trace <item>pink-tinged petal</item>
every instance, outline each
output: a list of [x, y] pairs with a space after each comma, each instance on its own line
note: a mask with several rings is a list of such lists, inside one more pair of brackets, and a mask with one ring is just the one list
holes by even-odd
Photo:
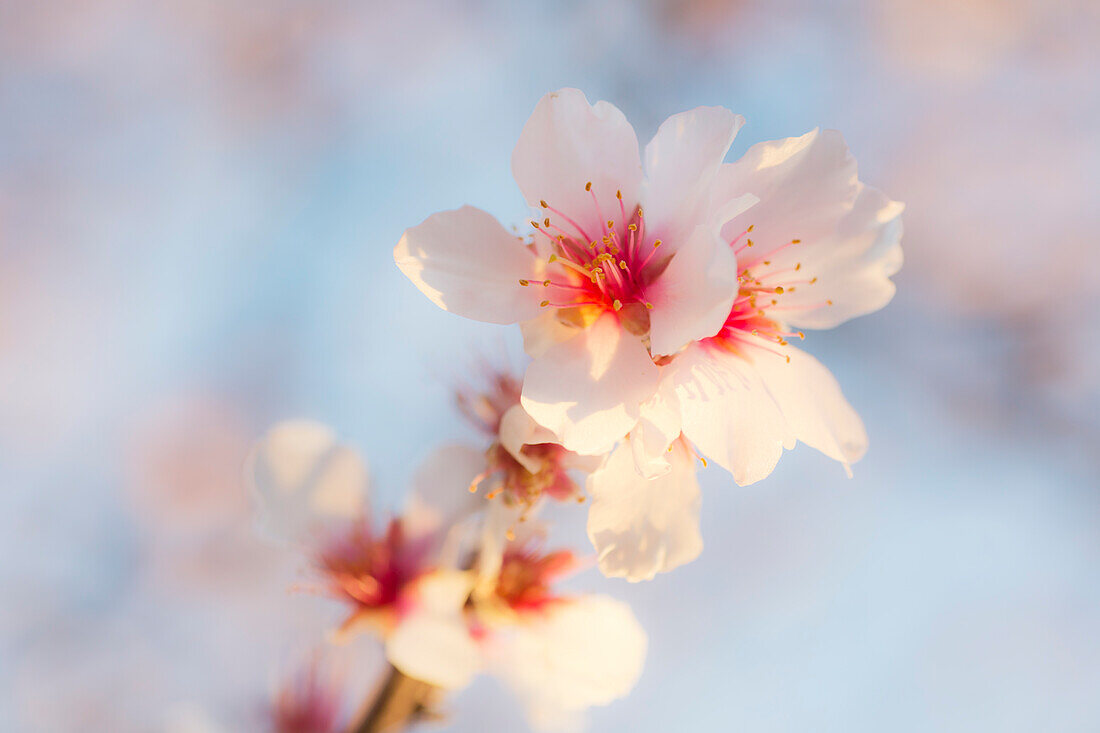
[[842, 217], [850, 211], [858, 193], [859, 187], [856, 163], [839, 132], [814, 130], [800, 137], [759, 143], [751, 147], [743, 157], [734, 163], [722, 166], [715, 181], [716, 196], [733, 198], [750, 192], [761, 200], [743, 215], [728, 223], [721, 232], [728, 242], [752, 225], [753, 247], [745, 251], [740, 259], [759, 259], [794, 239], [807, 243], [833, 234]]
[[801, 262], [804, 277], [816, 277], [816, 283], [786, 294], [783, 300], [785, 320], [794, 327], [820, 329], [834, 327], [847, 320], [879, 310], [892, 300], [896, 288], [890, 278], [900, 269], [903, 259], [901, 244], [903, 204], [892, 201], [873, 188], [863, 187], [850, 214], [842, 220], [834, 237], [801, 251], [792, 248], [774, 261], [777, 268], [793, 260]]
[[636, 469], [644, 478], [652, 478], [671, 471], [668, 449], [681, 433], [682, 423], [678, 401], [673, 389], [660, 389], [651, 399], [642, 405], [639, 420], [630, 433], [631, 442]]
[[[620, 110], [603, 100], [591, 106], [582, 91], [567, 88], [546, 95], [540, 101], [523, 129], [512, 156], [513, 175], [529, 205], [552, 219], [564, 228], [571, 228], [570, 224], [552, 211], [541, 209], [541, 201], [572, 219], [591, 237], [598, 236], [602, 217], [618, 218], [617, 192], [621, 191], [626, 206], [631, 210], [637, 201], [642, 175], [637, 139], [633, 129]], [[593, 200], [593, 193], [602, 208], [602, 214]], [[590, 192], [584, 188], [589, 181], [592, 185]]]
[[696, 228], [673, 256], [668, 266], [646, 294], [653, 307], [649, 312], [651, 349], [654, 354], [673, 355], [690, 342], [712, 337], [722, 328], [738, 291], [736, 260], [729, 246], [719, 240], [709, 228], [701, 226]]
[[783, 415], [751, 361], [763, 350], [751, 345], [736, 353], [709, 344], [692, 346], [676, 358], [665, 374], [676, 391], [680, 403], [684, 434], [708, 457], [730, 472], [739, 485], [750, 484], [770, 475], [785, 448], [793, 447], [794, 439]]
[[645, 149], [645, 164], [647, 179], [643, 201], [647, 224], [652, 226], [655, 234], [676, 247], [699, 225], [712, 225], [706, 218], [710, 208], [712, 183], [737, 133], [744, 124], [744, 118], [722, 107], [700, 107], [670, 117], [660, 127]]
[[642, 341], [621, 329], [614, 315], [605, 314], [573, 338], [553, 346], [530, 364], [526, 372], [521, 403], [530, 416], [557, 435], [564, 447], [577, 453], [594, 454], [606, 452], [633, 427], [638, 418], [641, 404], [650, 398], [656, 389], [659, 373]]
[[616, 448], [604, 466], [589, 477], [586, 487], [592, 498], [587, 525], [588, 535], [596, 550], [601, 571], [609, 577], [623, 577], [632, 582], [651, 579], [658, 573], [671, 570], [696, 558], [702, 550], [702, 540], [699, 531], [700, 494], [694, 460], [679, 440], [669, 455], [671, 470], [651, 480], [641, 476], [635, 468], [632, 447], [625, 443]]
[[498, 630], [487, 646], [490, 669], [540, 714], [550, 710], [579, 711], [595, 705], [603, 705], [628, 694], [636, 684], [643, 669], [647, 648], [647, 636], [628, 606], [622, 602], [603, 596], [584, 596], [568, 602], [554, 605], [543, 615], [525, 624]]
[[246, 473], [258, 506], [258, 522], [265, 531], [276, 539], [293, 542], [306, 540], [328, 522], [359, 518], [367, 513], [366, 499], [368, 479], [366, 464], [356, 451], [338, 442], [336, 435], [328, 426], [310, 420], [288, 420], [272, 426], [257, 444], [247, 462]]
[[755, 359], [754, 364], [765, 385], [781, 411], [791, 431], [797, 439], [847, 466], [859, 460], [867, 450], [867, 437], [862, 421], [844, 397], [837, 382], [829, 370], [809, 354], [788, 345], [782, 349], [783, 354], [790, 357], [789, 364], [784, 357], [763, 352]]
[[471, 580], [468, 573], [454, 571], [441, 571], [428, 576], [417, 583], [417, 605], [414, 611], [404, 618], [387, 640], [386, 653], [388, 660], [404, 674], [444, 689], [457, 689], [465, 686], [483, 668], [483, 659], [479, 647], [470, 634], [462, 615], [462, 609], [471, 588]]
[[434, 303], [443, 309], [474, 320], [502, 324], [516, 323], [539, 315], [543, 288], [533, 286], [523, 287], [519, 280], [537, 280], [538, 262], [534, 254], [525, 247], [521, 239], [506, 230], [488, 213], [469, 205], [459, 209], [436, 213], [417, 226], [406, 230], [393, 253], [399, 269]]
[[483, 451], [461, 445], [444, 445], [433, 450], [418, 466], [411, 479], [411, 491], [402, 517], [406, 531], [412, 536], [421, 536], [438, 531], [445, 531], [447, 527], [481, 507], [484, 500], [468, 491], [470, 484], [486, 467], [486, 457]]
[[555, 309], [545, 309], [538, 317], [521, 323], [520, 327], [525, 351], [531, 358], [537, 358], [546, 352], [551, 347], [578, 335], [578, 328], [561, 322]]
[[537, 473], [543, 465], [541, 460], [527, 455], [522, 450], [524, 446], [556, 442], [556, 437], [550, 431], [533, 420], [521, 406], [517, 404], [508, 409], [500, 419], [499, 437], [500, 443], [513, 458], [530, 473]]

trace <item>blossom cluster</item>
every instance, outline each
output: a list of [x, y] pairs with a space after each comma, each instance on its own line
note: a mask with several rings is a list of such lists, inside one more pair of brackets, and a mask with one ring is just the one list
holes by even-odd
[[522, 378], [496, 371], [481, 375], [485, 388], [460, 392], [457, 403], [484, 439], [479, 447], [451, 445], [436, 449], [415, 472], [403, 512], [389, 519], [374, 516], [367, 500], [367, 464], [326, 426], [308, 421], [280, 422], [259, 442], [248, 465], [266, 532], [303, 549], [319, 589], [349, 609], [336, 637], [367, 631], [380, 639], [393, 669], [434, 689], [458, 690], [479, 673], [494, 674], [526, 701], [533, 723], [552, 723], [628, 694], [642, 672], [647, 637], [627, 605], [606, 596], [564, 592], [560, 582], [586, 564], [573, 550], [555, 547], [539, 511], [550, 501], [587, 509], [587, 533], [602, 574], [639, 582], [689, 562], [701, 553], [699, 469], [710, 458], [742, 485], [764, 479], [799, 440], [850, 468], [867, 450], [865, 428], [827, 369], [791, 341], [883, 307], [895, 293], [890, 278], [901, 266], [901, 205], [859, 181], [854, 160], [838, 132], [816, 130], [797, 138], [759, 143], [733, 164], [723, 161], [744, 120], [726, 109], [703, 107], [675, 115], [662, 124], [642, 155], [633, 129], [619, 110], [603, 100], [592, 105], [578, 90], [564, 89], [544, 96], [523, 130], [511, 160], [515, 178], [533, 213], [527, 237], [509, 231], [488, 213], [469, 206], [436, 214], [404, 233], [394, 251], [396, 264], [421, 292], [443, 309], [487, 323], [519, 324], [529, 361]]

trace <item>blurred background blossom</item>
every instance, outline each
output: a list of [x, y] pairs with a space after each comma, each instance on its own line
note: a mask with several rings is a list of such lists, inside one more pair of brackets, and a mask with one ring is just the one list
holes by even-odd
[[[674, 574], [640, 586], [587, 578], [633, 604], [652, 641], [646, 672], [632, 697], [593, 714], [593, 729], [899, 730], [1094, 730], [1100, 727], [1100, 460], [1100, 273], [1092, 250], [1100, 224], [1100, 7], [1087, 0], [846, 0], [834, 3], [695, 0], [589, 3], [295, 1], [0, 0], [0, 580], [0, 729], [33, 731], [167, 729], [193, 712], [231, 727], [268, 699], [274, 675], [318, 639], [335, 608], [292, 588], [300, 579], [298, 559], [255, 538], [240, 473], [250, 442], [279, 417], [308, 416], [332, 424], [370, 459], [380, 504], [396, 508], [415, 464], [438, 442], [465, 435], [449, 393], [464, 377], [443, 353], [520, 352], [510, 333], [448, 316], [421, 297], [395, 269], [390, 253], [402, 230], [437, 210], [471, 202], [518, 224], [526, 213], [508, 170], [511, 147], [539, 96], [567, 84], [620, 105], [645, 139], [668, 114], [702, 104], [727, 106], [749, 118], [730, 156], [761, 140], [800, 134], [818, 125], [842, 130], [861, 164], [861, 178], [907, 204], [906, 265], [892, 306], [806, 343], [834, 372], [868, 425], [872, 448], [851, 479], [815, 452], [800, 448], [764, 483], [737, 490], [719, 470], [704, 473], [703, 557]], [[486, 680], [451, 703], [455, 731], [522, 726], [520, 708]], [[359, 656], [368, 668], [381, 660], [368, 646]]]

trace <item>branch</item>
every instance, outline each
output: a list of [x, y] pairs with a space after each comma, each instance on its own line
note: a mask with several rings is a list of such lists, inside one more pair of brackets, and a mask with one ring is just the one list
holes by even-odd
[[433, 709], [441, 691], [427, 683], [408, 677], [391, 665], [389, 674], [385, 678], [381, 686], [356, 724], [349, 729], [349, 733], [393, 733], [406, 730], [418, 721], [437, 717]]

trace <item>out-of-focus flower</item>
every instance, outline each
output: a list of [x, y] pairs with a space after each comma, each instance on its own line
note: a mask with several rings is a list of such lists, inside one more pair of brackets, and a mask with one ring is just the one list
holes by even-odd
[[442, 569], [419, 581], [417, 610], [406, 617], [386, 644], [389, 660], [405, 674], [445, 689], [463, 688], [479, 671], [494, 674], [526, 701], [533, 724], [557, 713], [574, 713], [627, 695], [640, 675], [645, 656], [646, 636], [627, 605], [603, 596], [565, 596], [554, 589], [553, 582], [574, 567], [575, 561], [570, 551], [543, 552], [537, 539], [532, 536], [505, 542], [503, 532], [509, 512], [496, 503], [486, 520], [483, 538], [471, 570]]
[[350, 605], [351, 613], [341, 630], [346, 633], [364, 626], [385, 637], [413, 602], [409, 592], [414, 582], [437, 564], [447, 530], [465, 507], [472, 505], [465, 481], [484, 463], [476, 451], [449, 449], [436, 452], [416, 474], [413, 495], [403, 516], [391, 519], [383, 532], [375, 530], [366, 499], [368, 469], [356, 451], [338, 442], [333, 430], [314, 421], [296, 420], [276, 424], [257, 445], [249, 461], [248, 473], [259, 503], [261, 525], [277, 537], [297, 544], [312, 557], [324, 591]]
[[275, 695], [269, 710], [269, 730], [273, 733], [336, 733], [345, 729], [343, 697], [335, 680], [323, 675], [316, 661], [284, 684]]
[[532, 510], [543, 496], [561, 501], [575, 498], [583, 501], [579, 487], [570, 475], [571, 470], [592, 471], [602, 462], [603, 456], [582, 456], [566, 449], [558, 443], [555, 435], [534, 421], [520, 403], [522, 387], [517, 379], [502, 371], [494, 371], [489, 375], [488, 388], [463, 390], [458, 393], [458, 406], [471, 422], [490, 436], [493, 442], [486, 452], [486, 467], [472, 481], [470, 488], [474, 492], [483, 483], [490, 484], [486, 496], [492, 499], [503, 493], [505, 501], [522, 505]]

